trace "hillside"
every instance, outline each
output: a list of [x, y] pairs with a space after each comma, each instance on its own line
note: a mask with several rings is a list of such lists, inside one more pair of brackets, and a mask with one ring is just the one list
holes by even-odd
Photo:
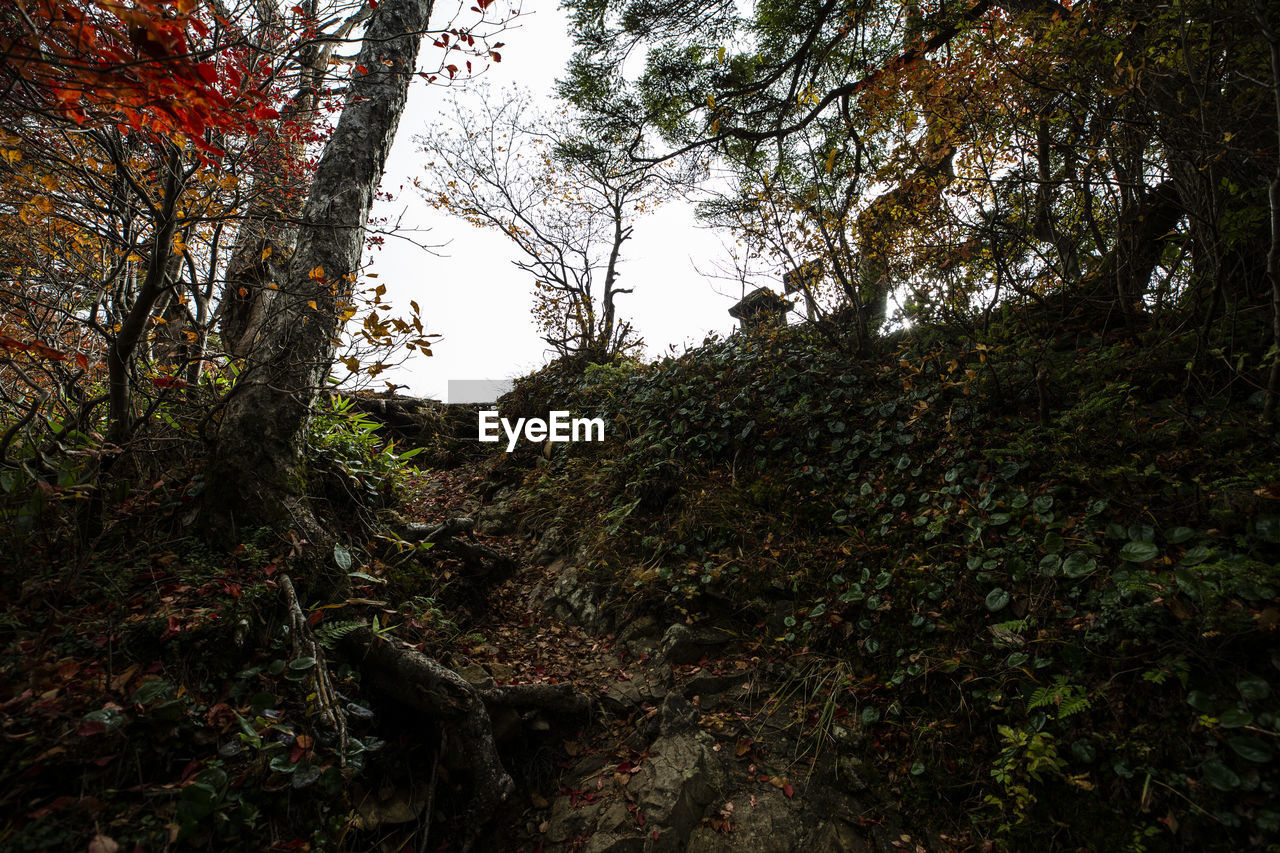
[[[5, 847], [33, 851], [98, 835], [147, 848], [165, 836], [199, 848], [272, 839], [278, 849], [386, 849], [427, 836], [442, 849], [876, 849], [1077, 849], [1242, 849], [1276, 845], [1277, 593], [1280, 574], [1280, 461], [1249, 390], [1230, 371], [1186, 373], [1194, 339], [1071, 334], [1032, 345], [996, 326], [986, 336], [898, 335], [873, 354], [851, 355], [807, 325], [710, 341], [676, 359], [577, 366], [562, 361], [522, 380], [498, 406], [509, 419], [559, 409], [606, 419], [605, 442], [521, 446], [512, 454], [465, 439], [464, 423], [399, 457], [383, 446], [376, 421], [339, 402], [313, 425], [312, 447], [331, 501], [354, 501], [392, 533], [333, 550], [352, 590], [337, 600], [282, 592], [291, 544], [266, 528], [225, 559], [184, 535], [179, 522], [200, 479], [175, 471], [112, 518], [89, 563], [69, 564], [71, 542], [27, 533], [31, 572], [6, 581], [6, 771], [24, 816], [6, 826]], [[336, 740], [323, 692], [336, 696], [348, 744]], [[450, 466], [410, 472], [411, 456]]]

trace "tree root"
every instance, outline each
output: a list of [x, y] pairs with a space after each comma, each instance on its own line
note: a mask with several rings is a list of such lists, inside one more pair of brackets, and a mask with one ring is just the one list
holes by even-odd
[[333, 687], [323, 652], [310, 630], [290, 578], [284, 574], [278, 583], [283, 592], [289, 619], [293, 658], [310, 657], [315, 661], [311, 674], [321, 718], [336, 734], [341, 765], [345, 766], [348, 743], [346, 716]]
[[456, 733], [447, 741], [460, 752], [461, 761], [473, 773], [471, 801], [469, 805], [468, 835], [462, 849], [471, 850], [481, 829], [494, 817], [497, 807], [511, 795], [516, 785], [500, 761], [489, 711], [489, 706], [536, 707], [564, 714], [587, 714], [593, 705], [588, 697], [575, 693], [570, 685], [528, 684], [478, 689], [449, 668], [415, 650], [380, 639], [369, 628], [359, 628], [341, 638], [340, 650], [361, 668], [365, 688], [429, 716], [447, 721]]
[[450, 518], [437, 525], [410, 523], [404, 525], [399, 532], [404, 540], [417, 543], [429, 543], [439, 550], [457, 556], [470, 568], [490, 571], [511, 569], [514, 565], [511, 558], [490, 547], [473, 542], [464, 541], [458, 537], [464, 535], [470, 539], [474, 538], [474, 520], [464, 517]]

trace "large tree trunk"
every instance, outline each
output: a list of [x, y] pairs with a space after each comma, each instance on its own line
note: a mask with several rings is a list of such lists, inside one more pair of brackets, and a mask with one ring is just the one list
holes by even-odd
[[227, 405], [207, 477], [206, 504], [210, 534], [223, 538], [232, 537], [237, 526], [289, 522], [314, 543], [326, 540], [307, 503], [307, 467], [301, 444], [313, 402], [332, 366], [339, 329], [339, 308], [349, 297], [364, 245], [364, 228], [407, 97], [420, 43], [432, 9], [432, 0], [383, 0], [370, 20], [349, 88], [347, 104], [318, 164], [306, 205], [294, 254]]

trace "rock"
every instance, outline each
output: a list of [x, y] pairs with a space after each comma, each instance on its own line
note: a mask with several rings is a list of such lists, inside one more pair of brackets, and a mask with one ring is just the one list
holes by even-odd
[[[590, 580], [586, 572], [578, 568], [562, 568], [558, 578], [543, 600], [542, 606], [554, 616], [569, 623], [578, 625], [592, 633], [607, 633], [607, 622], [600, 608], [603, 591], [600, 585]], [[553, 564], [553, 570], [558, 567]]]
[[480, 665], [470, 660], [464, 660], [461, 664], [457, 664], [452, 667], [456, 673], [473, 686], [480, 688], [486, 688], [493, 687], [495, 682], [488, 671]]
[[583, 853], [642, 853], [645, 849], [645, 839], [637, 835], [621, 836], [608, 833], [597, 833], [590, 838], [583, 849]]
[[708, 654], [728, 644], [731, 638], [728, 634], [708, 629], [694, 628], [677, 623], [670, 626], [664, 634], [661, 643], [660, 658], [665, 662], [672, 665], [696, 662]]
[[714, 749], [715, 741], [708, 733], [694, 730], [661, 737], [649, 747], [649, 756], [629, 785], [648, 826], [659, 828], [659, 837], [651, 849], [681, 850], [702, 817], [707, 806], [720, 797], [726, 782], [726, 774]]
[[750, 674], [745, 672], [718, 674], [704, 670], [689, 677], [682, 685], [682, 692], [689, 697], [700, 696], [704, 699], [721, 694], [727, 694], [731, 697], [744, 695], [747, 691]]
[[475, 530], [490, 535], [506, 535], [515, 531], [518, 514], [514, 501], [502, 500], [505, 490], [498, 493], [494, 502], [482, 507], [475, 517]]
[[594, 823], [595, 811], [585, 804], [571, 805], [568, 797], [559, 797], [554, 802], [551, 813], [547, 821], [546, 837], [551, 843], [561, 844], [587, 831]]
[[568, 544], [568, 538], [561, 527], [553, 525], [549, 527], [539, 536], [537, 544], [530, 556], [530, 563], [537, 565], [545, 564], [566, 551]]
[[671, 736], [689, 730], [695, 726], [699, 718], [699, 713], [684, 697], [677, 693], [673, 693], [667, 696], [660, 709], [658, 716], [658, 728], [660, 736]]
[[627, 680], [612, 682], [601, 699], [604, 709], [612, 714], [621, 715], [646, 705], [658, 705], [667, 697], [674, 680], [670, 667], [656, 665], [633, 671], [637, 676]]
[[822, 825], [814, 836], [811, 849], [816, 853], [872, 853], [872, 845], [853, 827], [844, 821], [836, 819]]
[[626, 622], [618, 631], [616, 639], [616, 646], [626, 650], [632, 659], [637, 659], [647, 654], [651, 655], [658, 649], [660, 638], [659, 634], [658, 623], [652, 616], [644, 615]]

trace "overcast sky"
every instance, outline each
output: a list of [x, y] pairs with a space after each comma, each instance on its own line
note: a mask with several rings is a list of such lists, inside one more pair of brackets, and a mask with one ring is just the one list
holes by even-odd
[[[411, 298], [421, 306], [423, 322], [431, 332], [440, 334], [430, 359], [414, 354], [404, 366], [384, 376], [409, 387], [401, 393], [445, 399], [448, 379], [504, 379], [526, 373], [547, 362], [546, 346], [536, 335], [530, 311], [533, 279], [510, 264], [515, 253], [502, 235], [467, 225], [427, 206], [408, 182], [426, 163], [412, 140], [417, 133], [427, 133], [448, 102], [447, 90], [417, 83], [412, 89], [382, 185], [395, 201], [377, 204], [373, 214], [392, 217], [416, 241], [440, 246], [433, 255], [406, 240], [391, 237], [371, 257], [371, 271], [386, 285], [393, 305], [406, 306]], [[630, 320], [646, 341], [646, 357], [657, 357], [673, 345], [680, 351], [714, 331], [727, 332], [736, 325], [726, 312], [741, 294], [740, 285], [699, 275], [694, 266], [709, 272], [728, 262], [718, 233], [699, 227], [689, 204], [671, 203], [636, 222], [634, 235], [624, 247], [623, 284], [636, 292], [618, 297], [619, 315]], [[502, 60], [485, 75], [494, 90], [515, 83], [548, 96], [573, 47], [564, 16], [552, 0], [527, 0], [526, 11], [503, 36]], [[422, 51], [422, 62], [437, 63], [439, 54], [428, 43]]]

